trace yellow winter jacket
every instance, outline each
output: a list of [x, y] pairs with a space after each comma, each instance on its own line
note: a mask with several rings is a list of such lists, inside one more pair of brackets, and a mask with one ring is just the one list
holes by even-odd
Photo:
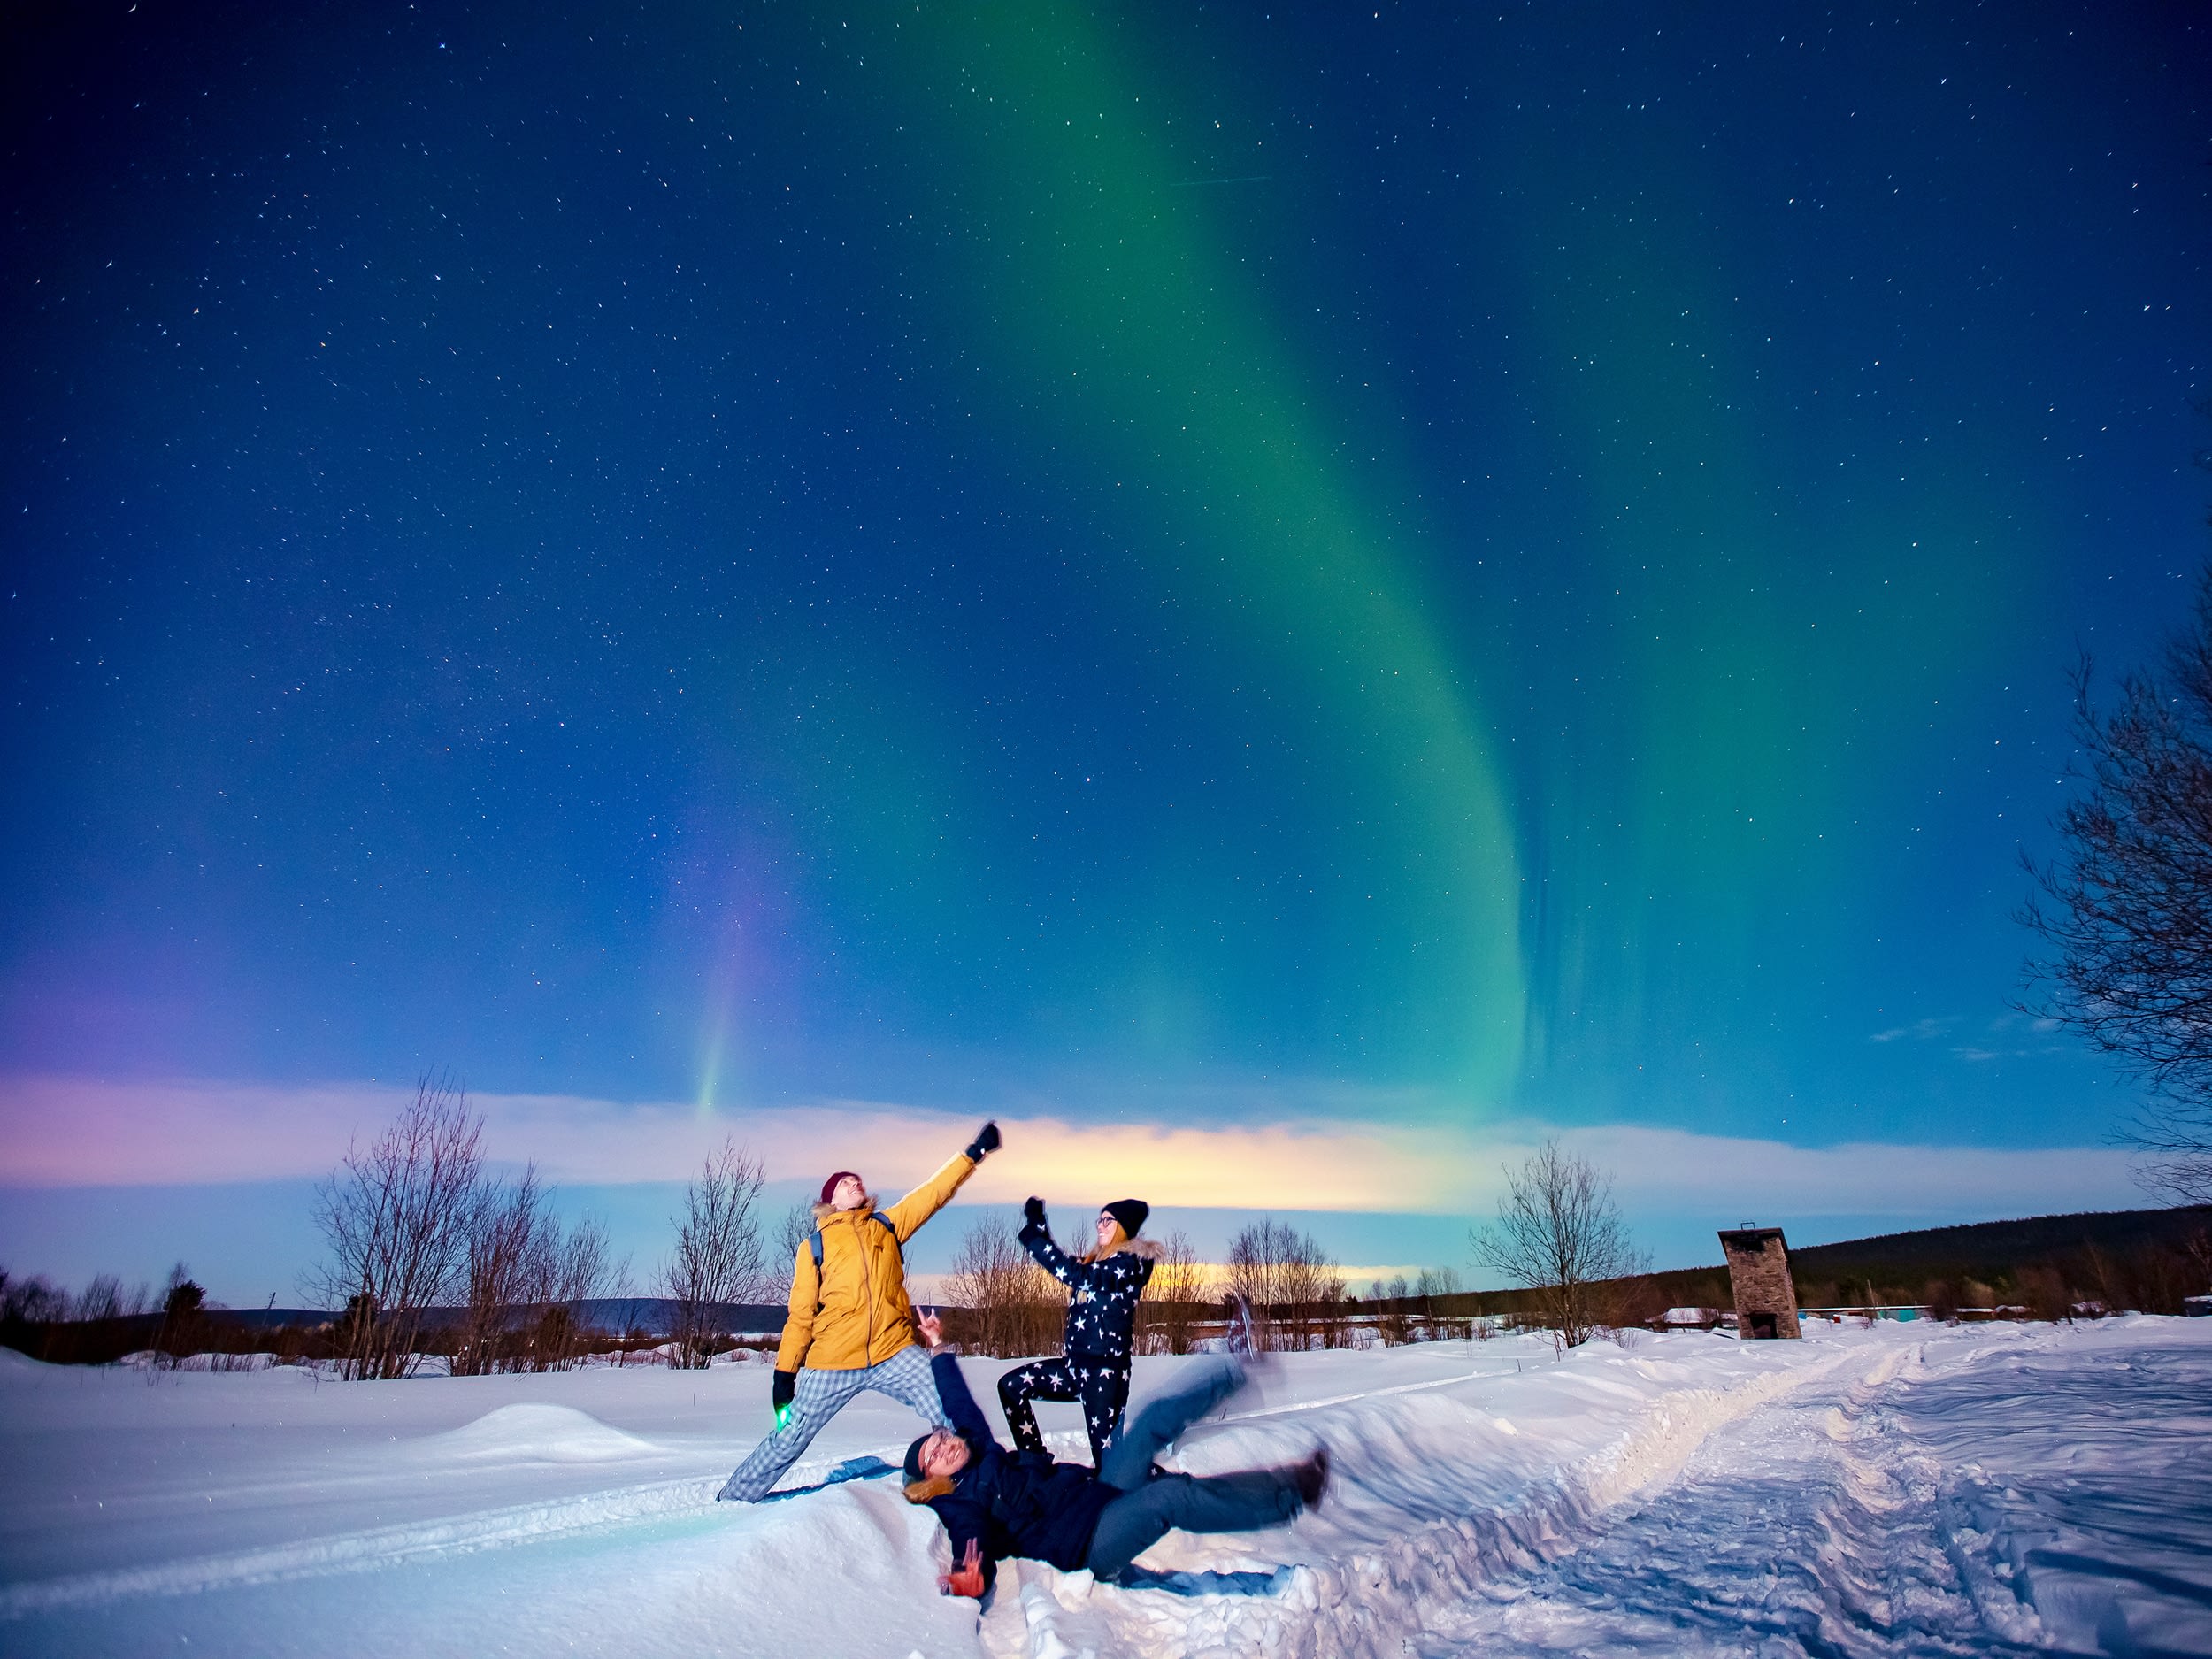
[[872, 1196], [849, 1212], [818, 1203], [813, 1215], [823, 1241], [822, 1264], [818, 1275], [810, 1240], [798, 1244], [788, 1310], [776, 1363], [780, 1371], [861, 1369], [884, 1362], [917, 1340], [915, 1317], [905, 1285], [901, 1246], [949, 1201], [978, 1166], [962, 1153], [888, 1210], [877, 1212]]

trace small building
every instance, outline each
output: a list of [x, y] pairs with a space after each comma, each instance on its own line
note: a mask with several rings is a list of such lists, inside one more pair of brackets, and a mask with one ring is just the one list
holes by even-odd
[[1801, 1321], [1809, 1318], [1822, 1318], [1839, 1322], [1847, 1318], [1863, 1319], [1870, 1323], [1879, 1321], [1909, 1322], [1934, 1317], [1934, 1310], [1930, 1304], [1851, 1304], [1820, 1308], [1800, 1308]]
[[1739, 1333], [1744, 1340], [1798, 1339], [1802, 1335], [1783, 1231], [1778, 1227], [1764, 1228], [1748, 1225], [1719, 1233], [1736, 1305]]
[[2184, 1298], [2184, 1312], [2186, 1317], [2212, 1317], [2212, 1294], [2189, 1295]]
[[1709, 1333], [1720, 1327], [1724, 1321], [1724, 1311], [1717, 1308], [1687, 1306], [1671, 1308], [1647, 1320], [1647, 1327], [1656, 1332], [1692, 1330]]

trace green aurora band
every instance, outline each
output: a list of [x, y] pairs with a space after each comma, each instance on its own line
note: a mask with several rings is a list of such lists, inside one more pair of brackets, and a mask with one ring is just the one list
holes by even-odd
[[[1869, 740], [1921, 728], [1929, 687], [1967, 695], [2053, 554], [1950, 480], [1988, 462], [1970, 434], [1943, 433], [1921, 454], [1837, 462], [1825, 416], [1777, 401], [1823, 365], [1778, 362], [1755, 342], [1778, 262], [1694, 130], [1652, 119], [1649, 164], [1624, 180], [1609, 170], [1619, 134], [1509, 127], [1509, 53], [1487, 65], [1494, 111], [1470, 118], [1464, 196], [1437, 210], [1520, 308], [1503, 320], [1525, 409], [1578, 467], [1548, 578], [1584, 596], [1581, 628], [1558, 649], [1517, 634], [1499, 600], [1521, 575], [1470, 585], [1475, 537], [1436, 526], [1424, 497], [1439, 457], [1396, 437], [1384, 392], [1333, 388], [1311, 332], [1282, 313], [1255, 256], [1298, 211], [1236, 186], [1267, 181], [1248, 96], [1200, 52], [1056, 4], [871, 12], [811, 65], [838, 119], [825, 164], [842, 200], [818, 204], [964, 376], [947, 394], [978, 434], [959, 461], [1030, 501], [1057, 503], [1130, 557], [1126, 620], [1178, 640], [1210, 682], [1189, 695], [1266, 749], [1340, 865], [1309, 910], [1305, 956], [1244, 880], [1280, 892], [1303, 876], [1240, 864], [1224, 818], [1142, 826], [1149, 887], [1118, 895], [1083, 963], [1035, 1001], [1071, 1048], [1111, 1041], [1120, 1065], [1179, 1077], [1223, 1062], [1224, 1006], [1246, 985], [1244, 1017], [1334, 1033], [1294, 1058], [1344, 1079], [1420, 1083], [1455, 1110], [1526, 1104], [1547, 1074], [1658, 1059], [1682, 1072], [1751, 985], [1854, 922], [1807, 903], [1872, 860], [1855, 803], [1933, 756]], [[812, 799], [825, 868], [879, 908], [877, 940], [985, 935], [1021, 902], [990, 890], [1022, 854], [969, 786], [942, 718], [958, 697], [909, 654], [849, 636], [840, 646], [788, 642], [779, 666], [805, 681], [815, 747], [778, 757], [787, 794]], [[710, 1017], [712, 1074], [729, 1064], [729, 976]], [[897, 663], [898, 679], [849, 671], [862, 659]]]

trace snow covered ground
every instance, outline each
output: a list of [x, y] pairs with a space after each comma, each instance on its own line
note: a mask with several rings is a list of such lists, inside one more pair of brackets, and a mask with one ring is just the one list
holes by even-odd
[[[2130, 1317], [2092, 1326], [1816, 1328], [1806, 1342], [1750, 1344], [1693, 1333], [1591, 1345], [1559, 1362], [1534, 1338], [1288, 1357], [1178, 1449], [1194, 1471], [1291, 1460], [1325, 1440], [1339, 1471], [1325, 1507], [1286, 1532], [1230, 1540], [1173, 1535], [1147, 1558], [1150, 1584], [1115, 1589], [1027, 1563], [1005, 1571], [987, 1611], [934, 1594], [946, 1548], [935, 1522], [879, 1476], [828, 1481], [849, 1460], [898, 1457], [918, 1425], [902, 1408], [864, 1395], [786, 1481], [817, 1488], [757, 1506], [715, 1505], [710, 1494], [767, 1422], [765, 1365], [341, 1385], [298, 1371], [187, 1374], [46, 1367], [0, 1350], [0, 1650], [11, 1654], [495, 1654], [1012, 1655], [2016, 1653], [2212, 1654], [2212, 1322]], [[1040, 1408], [1062, 1455], [1084, 1455], [1073, 1407]], [[1139, 1397], [1184, 1362], [1140, 1361]], [[970, 1361], [972, 1386], [987, 1402], [999, 1363]]]

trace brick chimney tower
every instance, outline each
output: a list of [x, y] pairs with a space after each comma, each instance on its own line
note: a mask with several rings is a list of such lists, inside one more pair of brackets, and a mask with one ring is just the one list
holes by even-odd
[[1801, 1338], [1797, 1305], [1783, 1232], [1779, 1227], [1763, 1228], [1747, 1224], [1735, 1230], [1722, 1230], [1718, 1235], [1728, 1267], [1738, 1315], [1740, 1337], [1744, 1340], [1794, 1339]]

